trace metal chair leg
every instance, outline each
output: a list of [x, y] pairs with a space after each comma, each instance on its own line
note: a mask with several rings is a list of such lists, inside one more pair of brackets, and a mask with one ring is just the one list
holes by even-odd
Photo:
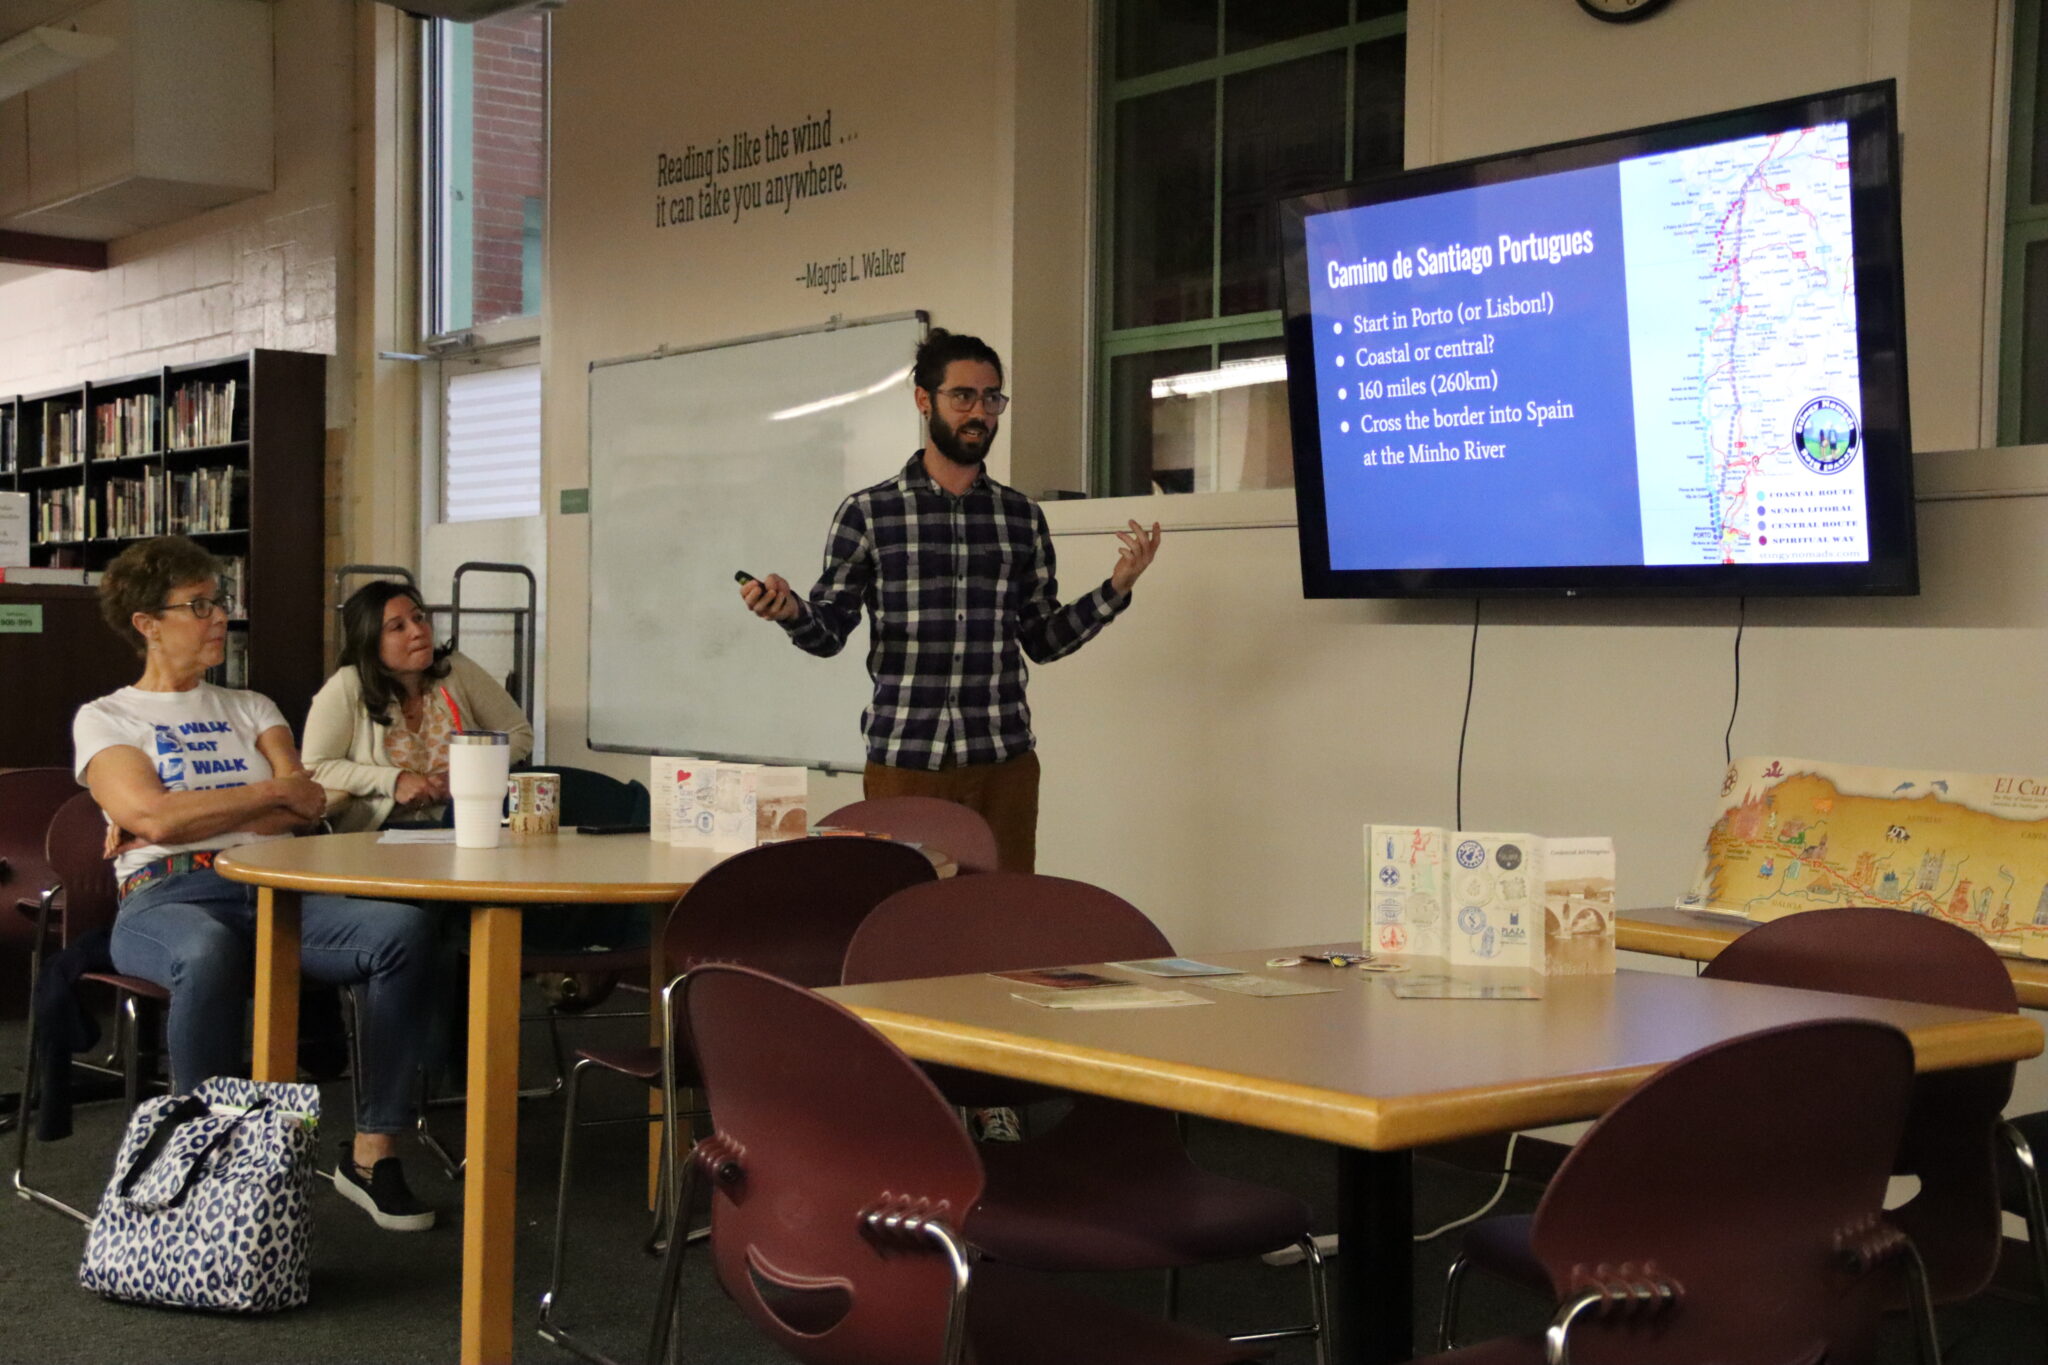
[[2024, 1134], [2011, 1123], [2001, 1123], [2000, 1134], [2010, 1149], [2017, 1165], [2025, 1202], [2030, 1256], [2035, 1274], [2038, 1307], [2043, 1317], [2044, 1327], [2048, 1327], [2048, 1197], [2044, 1197], [2042, 1175], [2036, 1155]]
[[[663, 1261], [647, 1358], [648, 1365], [674, 1365], [680, 1345], [674, 1321], [680, 1297], [680, 1284], [690, 1237], [670, 1235]], [[675, 1210], [686, 1210], [692, 1205], [697, 1177], [697, 1163], [687, 1156], [678, 1163], [682, 1168], [676, 1181]], [[674, 1213], [672, 1227], [679, 1227], [684, 1213]]]
[[31, 1114], [34, 1102], [38, 1076], [34, 1062], [37, 1030], [32, 1012], [27, 1033], [27, 1062], [24, 1068], [16, 1139], [15, 1166], [11, 1183], [19, 1198], [66, 1216], [80, 1223], [89, 1225], [92, 1220], [88, 1214], [29, 1184], [27, 1176], [27, 1163], [30, 1141]]
[[140, 1029], [136, 998], [123, 992], [118, 1005], [117, 1044], [121, 1060], [125, 1104], [131, 1115], [141, 1101], [141, 1087]]
[[1453, 1261], [1446, 1276], [1443, 1301], [1437, 1337], [1437, 1351], [1446, 1352], [1454, 1349], [1453, 1338], [1464, 1279], [1469, 1269], [1469, 1261], [1462, 1255]]
[[1909, 1313], [1914, 1325], [1921, 1365], [1942, 1365], [1942, 1354], [1938, 1338], [1930, 1289], [1923, 1260], [1916, 1246], [1907, 1241], [1903, 1250], [1908, 1277]]
[[1300, 1244], [1309, 1278], [1311, 1313], [1315, 1330], [1314, 1345], [1316, 1365], [1330, 1365], [1330, 1336], [1328, 1290], [1324, 1258], [1313, 1233], [1303, 1235]]
[[540, 1300], [538, 1333], [542, 1339], [601, 1365], [619, 1365], [613, 1359], [559, 1327], [553, 1320], [562, 1287], [566, 1252], [569, 1198], [581, 1084], [584, 1072], [596, 1063], [584, 1058], [569, 1072], [565, 1087], [565, 1109], [549, 1282]]

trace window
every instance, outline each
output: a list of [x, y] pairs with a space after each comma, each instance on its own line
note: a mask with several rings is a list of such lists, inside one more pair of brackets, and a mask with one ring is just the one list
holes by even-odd
[[428, 336], [444, 336], [514, 319], [539, 317], [546, 167], [547, 14], [531, 10], [468, 24], [432, 20], [426, 33], [425, 72], [424, 312]]
[[2013, 76], [2013, 110], [2006, 215], [1999, 435], [2002, 444], [2048, 443], [2048, 25], [2043, 25], [2043, 0], [2020, 0], [2016, 12]]
[[541, 513], [541, 374], [539, 364], [488, 367], [450, 364], [443, 390], [442, 439], [442, 522], [537, 516]]
[[1102, 305], [1099, 354], [1101, 405], [1091, 480], [1097, 496], [1289, 487], [1293, 480], [1284, 381], [1277, 201], [1402, 168], [1406, 0], [1112, 0], [1105, 58]]

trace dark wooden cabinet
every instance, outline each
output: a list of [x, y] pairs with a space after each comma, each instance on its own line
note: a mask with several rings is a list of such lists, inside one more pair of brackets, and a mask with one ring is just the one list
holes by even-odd
[[[0, 646], [0, 768], [69, 766], [72, 760], [71, 717], [82, 703], [136, 681], [143, 661], [102, 622], [95, 589], [49, 585], [0, 585]], [[33, 629], [20, 629], [24, 622], [33, 622]]]

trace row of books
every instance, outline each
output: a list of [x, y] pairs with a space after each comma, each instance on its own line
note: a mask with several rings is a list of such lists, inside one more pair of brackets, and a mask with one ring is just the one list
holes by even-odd
[[226, 444], [234, 440], [234, 423], [237, 381], [219, 381], [184, 384], [173, 393], [166, 429], [166, 443], [169, 449], [190, 449]]
[[229, 631], [225, 640], [225, 652], [222, 664], [207, 671], [207, 681], [219, 686], [241, 689], [249, 686], [248, 637], [246, 631]]
[[15, 433], [15, 410], [10, 406], [0, 406], [0, 474], [10, 474], [15, 471], [17, 459], [17, 445]]
[[165, 524], [165, 479], [161, 473], [151, 472], [135, 478], [114, 478], [106, 481], [102, 497], [107, 535], [118, 538], [140, 538], [161, 534]]
[[247, 473], [241, 470], [222, 466], [204, 468], [187, 473], [170, 473], [158, 476], [168, 480], [169, 531], [184, 534], [231, 531], [241, 527], [240, 509], [246, 505]]
[[31, 445], [36, 457], [33, 467], [52, 467], [76, 463], [84, 459], [86, 440], [86, 414], [82, 406], [64, 407], [53, 403], [43, 405], [38, 412], [32, 433]]
[[153, 453], [156, 449], [156, 430], [161, 411], [161, 402], [156, 394], [146, 393], [118, 399], [99, 405], [94, 410], [95, 458], [116, 458]]
[[35, 541], [39, 544], [66, 541], [80, 541], [98, 536], [99, 507], [88, 502], [84, 487], [66, 487], [35, 492]]
[[106, 480], [102, 501], [106, 534], [118, 538], [139, 538], [171, 532], [185, 534], [237, 530], [246, 473], [225, 466], [179, 474], [151, 470], [135, 477]]

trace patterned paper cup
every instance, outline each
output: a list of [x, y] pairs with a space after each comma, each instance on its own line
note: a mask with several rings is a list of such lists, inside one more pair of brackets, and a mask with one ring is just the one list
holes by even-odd
[[508, 779], [508, 792], [510, 816], [509, 826], [515, 833], [552, 834], [559, 830], [561, 780], [559, 774], [551, 772], [530, 771], [511, 774]]

